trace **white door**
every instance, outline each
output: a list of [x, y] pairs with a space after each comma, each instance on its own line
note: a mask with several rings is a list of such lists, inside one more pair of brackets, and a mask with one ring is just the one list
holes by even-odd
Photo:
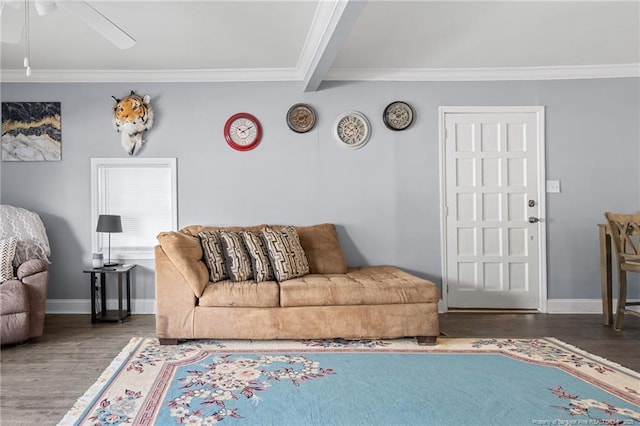
[[443, 176], [443, 283], [445, 305], [449, 308], [534, 309], [546, 311], [546, 289], [544, 233], [544, 107], [472, 107], [466, 108], [444, 107], [440, 109]]

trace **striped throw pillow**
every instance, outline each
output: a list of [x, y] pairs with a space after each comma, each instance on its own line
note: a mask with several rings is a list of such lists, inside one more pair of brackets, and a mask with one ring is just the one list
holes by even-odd
[[304, 251], [301, 245], [297, 232], [293, 226], [287, 226], [276, 232], [271, 228], [265, 228], [261, 230], [261, 234], [267, 247], [271, 264], [274, 270], [275, 278], [279, 282], [309, 274], [309, 265]]
[[271, 266], [267, 249], [263, 239], [260, 235], [252, 232], [245, 231], [241, 233], [248, 253], [250, 257], [254, 276], [254, 282], [273, 281], [275, 278], [274, 271]]
[[0, 240], [0, 283], [14, 278], [13, 269], [13, 260], [15, 256], [17, 241], [16, 237], [11, 237], [11, 238]]
[[223, 252], [223, 250], [218, 232], [201, 231], [198, 234], [202, 247], [206, 264], [209, 270], [210, 280], [212, 282], [216, 282], [228, 279], [229, 277], [226, 267]]
[[247, 252], [242, 239], [238, 233], [229, 231], [219, 231], [220, 239], [222, 245], [226, 268], [230, 279], [236, 282], [249, 280], [253, 278], [253, 272], [250, 258]]

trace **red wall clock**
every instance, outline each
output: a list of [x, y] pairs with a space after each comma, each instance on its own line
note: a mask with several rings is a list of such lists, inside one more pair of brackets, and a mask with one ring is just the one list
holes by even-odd
[[247, 113], [237, 113], [229, 118], [226, 122], [224, 128], [224, 134], [228, 145], [237, 150], [242, 151], [248, 151], [253, 149], [260, 143], [262, 136], [262, 129], [260, 123], [256, 117]]

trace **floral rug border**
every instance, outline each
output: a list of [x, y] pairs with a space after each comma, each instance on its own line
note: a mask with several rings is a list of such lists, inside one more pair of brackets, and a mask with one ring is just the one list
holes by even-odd
[[[415, 339], [371, 340], [284, 340], [262, 341], [240, 340], [193, 340], [174, 346], [161, 346], [156, 338], [134, 337], [116, 357], [98, 379], [74, 405], [61, 421], [60, 425], [72, 425], [87, 415], [87, 410], [98, 405], [98, 399], [122, 373], [131, 372], [143, 373], [146, 368], [158, 368], [158, 364], [179, 362], [201, 356], [205, 353], [279, 353], [296, 351], [302, 353], [337, 352], [380, 352], [441, 354], [448, 353], [500, 354], [522, 361], [540, 365], [553, 366], [580, 379], [597, 386], [630, 403], [640, 406], [640, 373], [629, 369], [554, 338], [523, 339], [469, 338], [456, 338], [440, 337], [436, 346], [417, 346]], [[147, 399], [138, 393], [126, 396], [128, 404], [136, 404], [137, 399]]]

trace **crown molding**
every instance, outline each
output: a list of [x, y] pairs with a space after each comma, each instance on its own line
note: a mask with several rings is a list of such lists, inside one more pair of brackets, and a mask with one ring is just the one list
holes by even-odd
[[550, 67], [524, 67], [502, 68], [480, 68], [426, 69], [330, 69], [324, 80], [392, 81], [488, 81], [521, 80], [548, 80], [571, 79], [618, 78], [640, 77], [640, 64], [621, 64], [617, 65], [570, 66]]
[[[331, 69], [323, 80], [366, 81], [484, 81], [585, 79], [640, 77], [640, 64], [621, 64], [613, 65], [546, 67], [443, 69]], [[43, 70], [34, 69], [31, 76], [27, 77], [23, 69], [15, 70], [3, 70], [0, 76], [0, 82], [41, 83], [64, 83], [179, 82], [260, 82], [283, 81], [302, 81], [304, 77], [303, 72], [298, 68], [195, 70]]]
[[266, 69], [242, 69], [182, 70], [46, 70], [32, 69], [32, 75], [27, 77], [23, 69], [17, 70], [3, 70], [0, 76], [0, 82], [43, 83], [82, 83], [159, 82], [231, 82], [296, 81], [301, 80], [300, 72], [293, 68], [270, 68]]

